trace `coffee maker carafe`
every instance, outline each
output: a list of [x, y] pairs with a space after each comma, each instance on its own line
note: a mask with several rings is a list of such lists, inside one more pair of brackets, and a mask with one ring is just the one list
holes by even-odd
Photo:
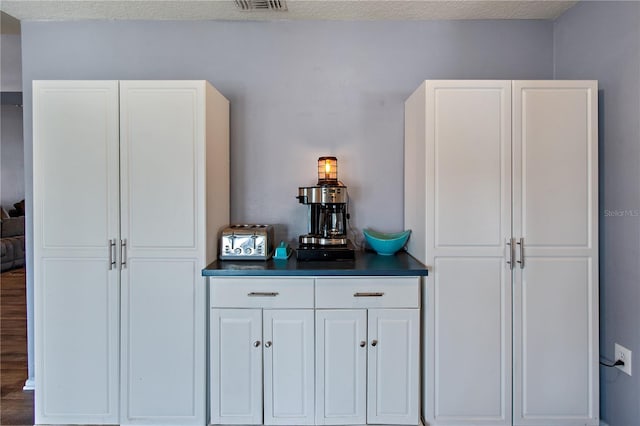
[[350, 260], [355, 258], [355, 251], [347, 237], [348, 203], [347, 187], [337, 179], [337, 157], [319, 157], [318, 162], [318, 181], [316, 186], [308, 187], [299, 187], [297, 198], [301, 204], [309, 205], [309, 233], [299, 237], [299, 245], [297, 251], [297, 260]]

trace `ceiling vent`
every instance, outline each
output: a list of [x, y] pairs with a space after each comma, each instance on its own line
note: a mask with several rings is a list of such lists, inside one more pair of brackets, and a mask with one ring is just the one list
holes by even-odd
[[287, 6], [285, 0], [235, 0], [235, 3], [238, 8], [244, 11], [262, 10], [281, 11], [287, 11]]

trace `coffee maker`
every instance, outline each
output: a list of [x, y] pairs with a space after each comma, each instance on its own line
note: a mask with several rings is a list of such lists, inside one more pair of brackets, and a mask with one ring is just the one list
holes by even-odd
[[337, 179], [337, 158], [328, 156], [318, 158], [318, 181], [316, 186], [306, 187], [299, 187], [297, 198], [301, 204], [309, 205], [309, 234], [299, 236], [299, 245], [297, 251], [297, 259], [305, 261], [310, 260], [352, 260], [356, 257], [353, 245], [347, 237], [347, 222], [349, 218], [347, 187]]

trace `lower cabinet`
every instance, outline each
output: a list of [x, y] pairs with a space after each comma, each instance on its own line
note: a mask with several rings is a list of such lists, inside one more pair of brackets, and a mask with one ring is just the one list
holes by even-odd
[[357, 310], [316, 310], [316, 424], [331, 425], [360, 424], [418, 424], [418, 393], [419, 309], [361, 309]]
[[419, 425], [419, 358], [420, 342], [419, 277], [328, 277], [318, 278], [258, 277], [252, 278], [210, 277], [210, 424], [321, 425], [395, 424]]
[[307, 278], [271, 278], [267, 277], [245, 278], [218, 278], [210, 277], [210, 287], [210, 424], [277, 425], [305, 425], [314, 423], [314, 280]]
[[225, 424], [268, 424], [305, 425], [314, 423], [313, 377], [314, 373], [313, 309], [270, 310], [252, 309], [213, 309], [211, 313], [211, 337], [213, 344], [211, 350], [211, 422]]
[[315, 282], [316, 340], [316, 423], [329, 425], [360, 424], [404, 424], [417, 425], [419, 421], [420, 294], [418, 277], [318, 277]]

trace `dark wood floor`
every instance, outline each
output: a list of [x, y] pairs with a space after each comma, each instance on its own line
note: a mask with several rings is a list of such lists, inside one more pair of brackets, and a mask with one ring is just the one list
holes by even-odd
[[22, 391], [23, 386], [28, 376], [27, 367], [27, 340], [25, 268], [5, 272], [0, 275], [0, 425], [34, 425], [33, 404], [33, 391]]

